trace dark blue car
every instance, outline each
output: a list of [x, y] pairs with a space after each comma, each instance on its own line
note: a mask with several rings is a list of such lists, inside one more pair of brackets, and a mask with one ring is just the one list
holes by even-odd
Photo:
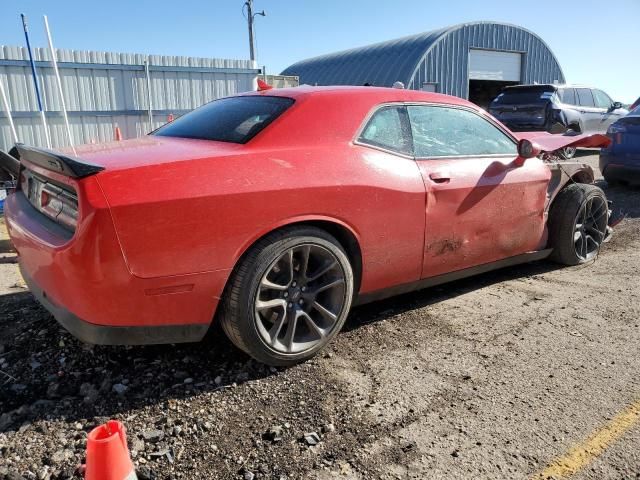
[[612, 140], [610, 146], [601, 150], [599, 163], [600, 169], [605, 179], [609, 184], [624, 183], [640, 184], [640, 105], [625, 116], [608, 127], [607, 134]]

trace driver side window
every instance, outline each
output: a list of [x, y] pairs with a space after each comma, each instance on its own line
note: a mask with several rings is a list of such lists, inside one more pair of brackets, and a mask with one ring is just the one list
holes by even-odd
[[502, 154], [517, 155], [517, 145], [512, 139], [486, 119], [470, 111], [458, 108], [424, 105], [426, 106], [408, 106], [407, 108], [412, 130], [415, 156], [420, 158], [433, 157], [466, 156], [498, 155]]

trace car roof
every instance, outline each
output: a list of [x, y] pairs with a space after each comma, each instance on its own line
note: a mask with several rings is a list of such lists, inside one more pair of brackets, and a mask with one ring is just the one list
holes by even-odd
[[524, 84], [520, 85], [515, 85], [504, 87], [504, 90], [514, 90], [532, 88], [550, 88], [554, 89], [565, 88], [586, 88], [593, 89], [597, 88], [588, 85], [580, 84]]
[[307, 97], [327, 97], [325, 98], [347, 97], [356, 95], [370, 99], [372, 103], [399, 102], [418, 102], [448, 104], [466, 106], [478, 110], [477, 105], [458, 97], [443, 94], [406, 89], [382, 87], [356, 86], [318, 86], [302, 85], [297, 87], [277, 88], [256, 92], [246, 92], [239, 95], [257, 95], [276, 96], [300, 99]]

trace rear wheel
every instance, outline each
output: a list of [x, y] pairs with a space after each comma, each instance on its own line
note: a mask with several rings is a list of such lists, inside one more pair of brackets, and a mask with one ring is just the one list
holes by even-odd
[[549, 227], [549, 244], [554, 249], [550, 258], [562, 264], [573, 265], [584, 263], [595, 258], [606, 236], [608, 221], [608, 204], [604, 192], [599, 188], [593, 185], [581, 184], [571, 184], [564, 188], [558, 195], [551, 206], [548, 223]]
[[295, 227], [271, 234], [257, 243], [245, 256], [231, 278], [225, 297], [220, 321], [226, 334], [235, 345], [256, 359], [269, 365], [284, 366], [296, 364], [311, 357], [327, 345], [343, 326], [349, 311], [353, 294], [353, 272], [347, 255], [336, 239], [324, 231], [313, 227]]

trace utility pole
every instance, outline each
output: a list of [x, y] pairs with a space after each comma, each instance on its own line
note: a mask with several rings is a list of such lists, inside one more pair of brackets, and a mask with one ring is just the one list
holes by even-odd
[[253, 0], [247, 0], [245, 4], [247, 7], [247, 14], [249, 34], [250, 52], [250, 60], [255, 61], [255, 49], [254, 45], [253, 22]]
[[264, 10], [261, 12], [253, 13], [253, 0], [246, 0], [245, 5], [247, 9], [247, 17], [249, 34], [250, 52], [250, 61], [251, 59], [254, 63], [256, 59], [255, 57], [254, 34], [253, 26], [255, 15], [267, 16]]

